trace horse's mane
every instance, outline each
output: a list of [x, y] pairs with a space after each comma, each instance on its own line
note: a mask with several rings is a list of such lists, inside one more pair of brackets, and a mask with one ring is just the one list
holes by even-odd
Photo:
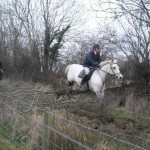
[[105, 60], [101, 62], [100, 61], [100, 65], [101, 67], [107, 64], [109, 64], [113, 61], [111, 60]]
[[101, 62], [100, 61], [100, 65], [101, 67], [108, 64], [112, 63], [117, 64], [117, 59], [113, 60], [105, 60]]

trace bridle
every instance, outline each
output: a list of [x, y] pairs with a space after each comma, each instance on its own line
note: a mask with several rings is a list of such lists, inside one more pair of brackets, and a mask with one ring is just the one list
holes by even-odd
[[112, 76], [116, 76], [116, 78], [118, 74], [121, 74], [119, 73], [115, 73], [112, 66], [114, 64], [118, 64], [116, 63], [110, 63], [110, 67], [113, 73], [114, 74], [110, 74], [110, 73], [105, 71], [100, 68], [99, 70], [97, 67], [98, 73], [100, 76], [102, 80], [103, 84], [103, 86], [106, 82], [106, 78], [104, 82], [103, 79], [100, 73], [99, 72], [99, 71], [106, 72], [104, 73], [108, 74]]
[[111, 71], [112, 69], [113, 74], [109, 74], [117, 77], [119, 73], [120, 74], [120, 72], [118, 73], [115, 73], [112, 66], [114, 64], [118, 64], [116, 63], [111, 63], [110, 65]]

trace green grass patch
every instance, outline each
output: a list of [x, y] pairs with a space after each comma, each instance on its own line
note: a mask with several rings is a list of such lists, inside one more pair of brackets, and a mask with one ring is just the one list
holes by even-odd
[[145, 127], [150, 127], [150, 119], [147, 119], [142, 116], [140, 116], [136, 114], [129, 114], [129, 113], [122, 110], [116, 109], [108, 109], [108, 114], [114, 118], [118, 120], [122, 120], [130, 122], [137, 123]]
[[145, 126], [146, 127], [150, 127], [150, 119], [147, 119], [143, 117], [135, 115], [133, 115], [132, 118], [134, 119], [139, 123]]
[[[24, 150], [26, 150], [29, 143], [28, 144], [28, 140], [24, 141], [22, 141], [22, 140], [15, 137], [13, 137], [13, 133], [12, 124], [7, 123], [9, 122], [3, 122], [5, 123], [1, 123], [0, 126], [0, 150], [21, 150], [19, 149]], [[8, 141], [10, 142], [7, 142]]]
[[84, 105], [86, 104], [82, 105], [79, 105], [79, 108], [83, 110], [91, 113], [91, 112], [97, 114], [99, 114], [99, 106], [93, 105], [95, 104], [89, 104], [91, 105], [88, 104]]
[[11, 137], [12, 133], [12, 128], [10, 124], [5, 122], [1, 124], [0, 125], [0, 137], [7, 138], [7, 137]]
[[70, 111], [71, 113], [76, 114], [80, 116], [85, 116], [89, 119], [91, 120], [92, 119], [100, 117], [99, 116], [99, 108], [93, 104], [89, 105], [86, 104], [86, 105], [79, 104], [77, 108], [72, 108]]
[[2, 141], [0, 138], [0, 150], [12, 150], [12, 148], [8, 142]]

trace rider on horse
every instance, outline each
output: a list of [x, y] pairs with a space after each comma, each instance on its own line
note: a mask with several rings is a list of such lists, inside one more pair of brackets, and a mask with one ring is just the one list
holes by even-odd
[[100, 45], [98, 44], [94, 44], [91, 51], [88, 52], [84, 61], [83, 64], [85, 72], [85, 74], [82, 79], [81, 84], [82, 85], [84, 85], [85, 81], [86, 83], [88, 79], [88, 75], [90, 71], [89, 67], [90, 68], [95, 68], [99, 67], [99, 63], [101, 62], [100, 49]]

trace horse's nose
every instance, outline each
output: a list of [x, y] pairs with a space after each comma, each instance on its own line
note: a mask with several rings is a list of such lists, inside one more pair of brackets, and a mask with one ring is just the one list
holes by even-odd
[[123, 77], [120, 73], [119, 79], [122, 79]]
[[119, 74], [115, 77], [118, 78], [120, 81], [123, 77], [122, 74]]

